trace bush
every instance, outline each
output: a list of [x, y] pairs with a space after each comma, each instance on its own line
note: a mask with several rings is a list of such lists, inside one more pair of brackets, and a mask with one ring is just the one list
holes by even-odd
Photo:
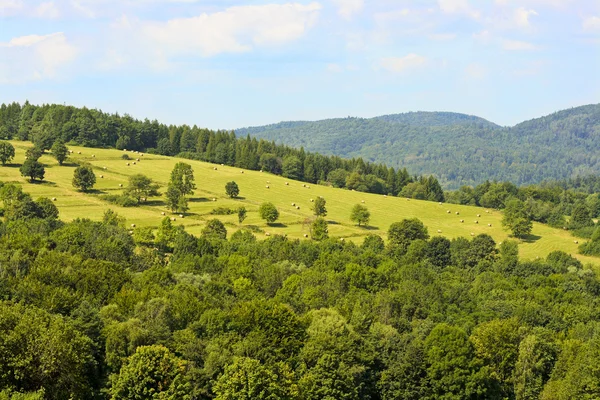
[[124, 160], [129, 160], [131, 159], [128, 154], [124, 154], [120, 157]]
[[99, 196], [101, 199], [111, 203], [114, 204], [124, 207], [133, 207], [138, 205], [137, 201], [134, 199], [128, 196], [124, 195], [114, 195], [106, 194], [108, 195], [103, 195]]
[[217, 207], [210, 212], [211, 215], [231, 215], [236, 213], [237, 211], [227, 207]]

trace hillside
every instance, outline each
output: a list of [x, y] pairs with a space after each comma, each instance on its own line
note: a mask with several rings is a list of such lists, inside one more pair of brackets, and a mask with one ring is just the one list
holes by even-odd
[[[284, 234], [291, 238], [301, 238], [310, 231], [305, 221], [312, 216], [310, 200], [322, 195], [327, 201], [330, 236], [361, 242], [370, 232], [384, 237], [391, 222], [414, 217], [421, 219], [428, 228], [431, 235], [441, 235], [449, 238], [464, 237], [486, 233], [492, 236], [497, 243], [509, 238], [500, 223], [502, 217], [500, 212], [476, 207], [443, 204], [363, 193], [317, 185], [308, 185], [275, 175], [231, 167], [215, 165], [198, 161], [184, 160], [193, 166], [198, 189], [190, 202], [190, 212], [182, 219], [177, 217], [176, 224], [183, 224], [188, 232], [198, 235], [208, 219], [217, 217], [225, 223], [230, 234], [240, 228], [236, 215], [214, 216], [209, 213], [216, 207], [236, 208], [243, 204], [248, 210], [248, 217], [243, 226], [254, 226], [260, 239], [267, 234]], [[122, 208], [99, 199], [99, 195], [104, 193], [115, 194], [122, 191], [118, 184], [126, 186], [130, 175], [142, 173], [160, 183], [164, 192], [172, 169], [181, 159], [157, 155], [145, 154], [135, 166], [120, 158], [124, 152], [119, 150], [70, 147], [73, 151], [69, 164], [61, 167], [48, 153], [40, 159], [46, 166], [46, 180], [40, 184], [31, 184], [20, 176], [18, 166], [25, 159], [25, 150], [31, 146], [29, 142], [11, 141], [17, 150], [13, 165], [0, 168], [0, 181], [21, 183], [25, 191], [31, 193], [34, 198], [41, 196], [55, 198], [61, 218], [68, 221], [83, 217], [100, 220], [104, 211], [110, 207], [127, 219], [127, 224], [157, 227], [163, 217], [162, 212], [170, 214], [161, 198], [152, 199], [140, 207]], [[554, 250], [562, 250], [573, 255], [583, 262], [598, 264], [598, 259], [577, 255], [577, 247], [570, 233], [540, 224], [534, 224], [532, 240], [520, 243], [520, 255], [527, 259], [544, 257]], [[83, 161], [91, 163], [96, 170], [97, 181], [95, 194], [83, 194], [72, 187], [71, 181], [76, 164]], [[267, 201], [273, 202], [282, 214], [276, 226], [267, 226], [259, 217], [257, 211], [260, 204]], [[368, 228], [359, 228], [350, 222], [351, 207], [363, 202], [371, 213], [371, 221]], [[240, 187], [240, 199], [233, 200], [226, 197], [224, 191], [225, 183], [234, 180]], [[300, 209], [293, 208], [292, 203], [298, 205]]]
[[312, 122], [287, 122], [259, 127], [243, 128], [235, 131], [240, 136], [249, 135], [325, 154], [346, 157], [362, 157], [367, 160], [395, 167], [406, 167], [412, 174], [435, 174], [446, 188], [454, 189], [462, 185], [475, 185], [488, 179], [505, 180], [518, 184], [538, 183], [550, 179], [563, 179], [581, 175], [600, 173], [600, 105], [588, 105], [554, 113], [550, 115], [524, 122], [512, 127], [502, 127], [480, 118], [461, 114], [437, 112], [420, 112], [382, 116], [368, 119], [356, 118], [331, 119]]

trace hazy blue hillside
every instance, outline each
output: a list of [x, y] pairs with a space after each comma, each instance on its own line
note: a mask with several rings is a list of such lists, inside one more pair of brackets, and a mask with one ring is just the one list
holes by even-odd
[[238, 129], [237, 134], [255, 136], [294, 146], [302, 146], [307, 150], [346, 157], [362, 157], [373, 162], [382, 162], [394, 167], [404, 167], [416, 174], [436, 174], [446, 187], [454, 188], [464, 184], [476, 184], [488, 179], [509, 180], [518, 184], [533, 183], [548, 179], [561, 179], [589, 173], [600, 173], [600, 105], [588, 105], [558, 112], [511, 127], [501, 127], [484, 119], [463, 114], [440, 112], [417, 112], [382, 116], [369, 119], [355, 118], [330, 119], [312, 122], [284, 122], [267, 126]]

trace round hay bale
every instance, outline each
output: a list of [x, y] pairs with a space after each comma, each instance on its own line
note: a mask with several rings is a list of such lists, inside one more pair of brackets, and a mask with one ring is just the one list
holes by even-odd
[[78, 151], [78, 154], [81, 154], [81, 151]]
[[126, 163], [127, 166], [131, 166], [130, 165], [129, 161], [128, 163]]
[[307, 186], [308, 189], [310, 189], [310, 186]]
[[306, 185], [304, 184], [302, 184], [302, 187], [306, 187]]
[[410, 198], [405, 199], [408, 201], [410, 201]]
[[297, 208], [299, 211], [300, 207], [301, 206], [296, 206], [296, 210]]
[[103, 175], [100, 175], [100, 178], [103, 178]]
[[95, 158], [95, 154], [93, 154], [92, 157]]
[[365, 203], [365, 201], [363, 200], [361, 200], [361, 203]]
[[141, 201], [145, 201], [144, 202], [147, 200], [144, 196], [143, 198], [142, 196]]
[[58, 198], [54, 197], [53, 196], [52, 201], [56, 201], [57, 199]]
[[184, 215], [182, 214], [179, 215], [180, 218], [184, 218]]
[[461, 219], [460, 222], [463, 223], [464, 223], [464, 219]]
[[218, 167], [213, 167], [213, 171], [214, 169], [216, 172], [217, 168]]
[[481, 215], [479, 214], [477, 214], [477, 217], [481, 217]]
[[459, 212], [454, 213], [457, 215], [459, 215]]
[[293, 206], [297, 205], [295, 203], [291, 203], [292, 207]]
[[388, 197], [386, 196], [388, 195], [383, 195], [384, 198]]
[[123, 185], [121, 184], [119, 184], [119, 187], [123, 187]]
[[134, 231], [130, 230], [127, 232], [131, 235], [134, 233], [132, 232]]
[[104, 170], [107, 170], [107, 167], [103, 167]]
[[314, 199], [310, 199], [310, 202], [314, 202]]
[[476, 224], [478, 224], [478, 221], [476, 220], [473, 222]]
[[122, 150], [126, 152], [127, 150], [128, 149], [124, 149]]
[[269, 189], [269, 185], [266, 185], [266, 188]]
[[177, 218], [173, 217], [172, 216], [171, 221], [176, 221], [176, 219]]
[[306, 234], [302, 235], [306, 238], [308, 237], [308, 234]]
[[167, 214], [165, 212], [161, 212], [161, 216], [162, 214], [163, 216]]
[[346, 240], [344, 238], [340, 238], [341, 243], [342, 242]]
[[289, 182], [285, 182], [285, 185], [288, 186], [289, 186]]
[[490, 223], [489, 222], [488, 227], [492, 227], [492, 224]]
[[268, 232], [264, 234], [267, 236], [270, 236], [270, 233]]
[[144, 156], [144, 153], [139, 154], [142, 156]]
[[133, 165], [136, 165], [136, 162], [134, 160]]
[[136, 224], [131, 224], [131, 227], [134, 228], [136, 227]]
[[261, 168], [260, 172], [262, 173], [263, 171]]
[[576, 240], [573, 242], [576, 244], [580, 243]]
[[437, 231], [438, 233], [442, 233], [442, 231], [438, 229]]
[[224, 164], [222, 163], [219, 165], [224, 166]]
[[139, 162], [141, 160], [138, 158], [135, 160]]
[[447, 210], [447, 213], [450, 214], [452, 212], [449, 210]]
[[212, 201], [215, 202], [218, 200], [215, 198], [213, 198]]
[[470, 234], [471, 236], [475, 236], [475, 235], [472, 231]]
[[241, 172], [243, 175], [244, 171], [243, 170], [239, 172]]
[[439, 205], [442, 205], [442, 202], [439, 202]]

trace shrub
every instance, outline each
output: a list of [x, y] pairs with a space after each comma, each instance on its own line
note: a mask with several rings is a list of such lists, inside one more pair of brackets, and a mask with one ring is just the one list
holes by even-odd
[[106, 194], [108, 195], [103, 195], [99, 196], [101, 199], [111, 203], [114, 204], [124, 207], [133, 207], [138, 205], [137, 201], [134, 199], [128, 196], [124, 195], [116, 195]]

